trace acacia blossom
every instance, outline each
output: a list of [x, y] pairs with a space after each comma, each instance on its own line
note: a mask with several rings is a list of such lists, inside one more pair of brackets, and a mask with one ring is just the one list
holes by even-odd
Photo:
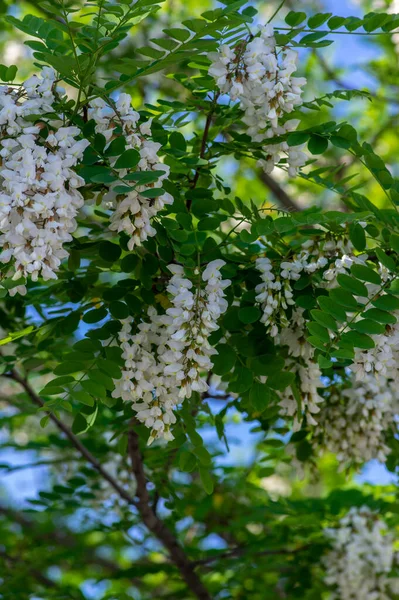
[[[29, 119], [30, 115], [52, 113], [56, 94], [64, 93], [62, 88], [56, 88], [56, 75], [52, 68], [44, 67], [40, 76], [34, 75], [17, 90], [4, 86], [0, 87], [0, 155], [2, 159], [0, 171], [0, 243], [2, 247], [1, 262], [10, 264], [10, 275], [16, 280], [29, 277], [35, 282], [40, 275], [45, 280], [56, 279], [60, 262], [69, 255], [62, 245], [72, 240], [71, 234], [76, 228], [75, 218], [79, 209], [83, 204], [83, 197], [78, 190], [85, 182], [73, 169], [81, 158], [85, 149], [89, 144], [88, 140], [77, 139], [81, 132], [78, 127], [54, 127], [49, 123], [46, 128], [44, 123], [33, 125]], [[22, 285], [10, 291], [24, 293], [27, 289]]]
[[287, 387], [283, 392], [279, 392], [280, 400], [279, 404], [281, 416], [293, 417], [293, 430], [298, 431], [305, 416], [308, 425], [317, 425], [318, 414], [320, 410], [320, 405], [325, 401], [317, 390], [322, 387], [321, 372], [318, 364], [313, 360], [314, 354], [314, 347], [306, 339], [305, 320], [302, 308], [293, 310], [289, 325], [281, 330], [280, 339], [280, 345], [287, 346], [289, 357], [286, 363], [286, 369], [290, 372], [295, 374], [295, 380], [293, 385]]
[[386, 525], [378, 516], [367, 507], [352, 508], [346, 516], [342, 518], [336, 528], [328, 528], [323, 531], [331, 544], [331, 549], [326, 555], [323, 560], [326, 570], [325, 582], [332, 590], [332, 600], [389, 600], [393, 598], [390, 586], [392, 581], [389, 576], [397, 560], [393, 546], [393, 536], [386, 532]]
[[385, 462], [390, 451], [385, 442], [385, 436], [388, 431], [396, 432], [398, 427], [399, 399], [396, 389], [396, 385], [382, 377], [377, 378], [372, 375], [367, 375], [363, 381], [358, 383], [352, 376], [352, 386], [342, 390], [338, 389], [334, 390], [322, 407], [318, 420], [318, 424], [313, 433], [312, 444], [317, 453], [327, 451], [335, 454], [340, 464], [340, 470], [351, 464], [362, 464], [373, 459]]
[[[138, 124], [140, 116], [131, 106], [132, 100], [130, 95], [124, 93], [119, 96], [114, 109], [99, 97], [90, 103], [89, 116], [96, 124], [96, 132], [104, 135], [107, 141], [106, 150], [116, 137], [123, 135], [126, 143], [125, 150], [136, 150], [139, 154], [137, 164], [131, 169], [123, 168], [117, 169], [120, 180], [110, 185], [109, 192], [103, 199], [113, 206], [110, 229], [119, 233], [123, 231], [129, 236], [128, 249], [132, 250], [157, 233], [151, 223], [151, 219], [166, 206], [173, 203], [173, 197], [166, 191], [153, 198], [144, 195], [154, 188], [161, 188], [163, 180], [169, 176], [169, 167], [161, 162], [158, 154], [161, 144], [150, 139], [151, 131], [151, 120]], [[136, 182], [123, 179], [132, 169], [136, 172], [153, 172], [156, 179], [146, 183], [138, 178]], [[129, 191], [121, 194], [114, 189], [123, 183]], [[115, 166], [119, 156], [113, 156], [110, 161], [111, 166]]]
[[[244, 112], [243, 121], [247, 126], [247, 132], [254, 142], [259, 142], [263, 144], [266, 140], [296, 130], [299, 120], [284, 120], [284, 115], [293, 112], [301, 103], [302, 88], [306, 83], [306, 79], [291, 76], [297, 69], [298, 54], [294, 50], [285, 48], [278, 51], [272, 25], [268, 25], [259, 27], [259, 34], [245, 42], [241, 42], [233, 49], [226, 45], [222, 45], [217, 52], [208, 53], [212, 63], [208, 72], [216, 81], [217, 85], [222, 92], [229, 95], [231, 99], [240, 101], [240, 106]], [[296, 176], [299, 167], [305, 164], [307, 158], [300, 146], [290, 147], [286, 142], [263, 145], [266, 158], [258, 162], [268, 174], [279, 161], [282, 154], [286, 156], [289, 176]]]
[[168, 267], [173, 274], [167, 287], [170, 302], [170, 306], [163, 315], [158, 314], [153, 306], [148, 309], [148, 321], [138, 323], [136, 333], [132, 333], [132, 321], [125, 320], [118, 339], [123, 351], [122, 357], [126, 361], [121, 380], [115, 380], [115, 389], [112, 393], [113, 397], [133, 402], [133, 409], [137, 412], [136, 417], [151, 430], [149, 444], [156, 438], [174, 439], [169, 427], [177, 421], [172, 409], [185, 398], [190, 398], [193, 391], [206, 392], [209, 387], [203, 376], [209, 372], [213, 366], [211, 357], [218, 352], [209, 344], [209, 334], [218, 329], [218, 320], [228, 307], [223, 290], [230, 284], [230, 280], [223, 280], [220, 271], [225, 264], [224, 260], [213, 260], [204, 270], [194, 286], [192, 281], [186, 277], [182, 266], [173, 264]]

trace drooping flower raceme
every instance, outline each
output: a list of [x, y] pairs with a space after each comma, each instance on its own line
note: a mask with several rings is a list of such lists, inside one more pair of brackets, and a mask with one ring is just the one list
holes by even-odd
[[[128, 243], [129, 251], [140, 245], [150, 237], [155, 235], [156, 231], [151, 224], [151, 219], [167, 204], [173, 204], [173, 197], [167, 192], [154, 193], [162, 186], [162, 181], [169, 176], [169, 167], [161, 162], [157, 154], [162, 144], [150, 140], [151, 128], [151, 120], [138, 124], [140, 117], [139, 113], [133, 110], [131, 96], [123, 92], [113, 108], [102, 99], [98, 98], [91, 102], [88, 116], [96, 122], [96, 132], [104, 135], [107, 141], [106, 150], [116, 137], [123, 136], [126, 142], [125, 151], [131, 151], [129, 159], [132, 168], [118, 168], [118, 156], [111, 157], [110, 162], [117, 172], [121, 180], [113, 183], [104, 199], [112, 203], [114, 210], [111, 217], [110, 230], [118, 232], [125, 232], [130, 238]], [[115, 189], [123, 183], [127, 191], [120, 193]], [[131, 179], [129, 174], [133, 169], [136, 178]]]
[[289, 325], [281, 330], [280, 339], [280, 345], [287, 346], [289, 358], [286, 362], [286, 369], [295, 374], [295, 382], [280, 393], [280, 415], [287, 417], [293, 417], [293, 426], [294, 432], [300, 428], [303, 417], [306, 417], [308, 425], [317, 425], [318, 414], [320, 410], [320, 406], [324, 401], [317, 390], [322, 387], [320, 367], [314, 359], [314, 347], [306, 339], [305, 321], [302, 308], [293, 310]]
[[[247, 131], [253, 141], [263, 143], [268, 139], [296, 129], [300, 121], [283, 119], [284, 115], [290, 113], [302, 103], [301, 96], [306, 79], [291, 76], [297, 69], [297, 53], [291, 49], [277, 49], [273, 28], [270, 24], [259, 28], [259, 34], [245, 42], [241, 42], [233, 49], [226, 45], [222, 45], [217, 52], [208, 54], [212, 63], [209, 69], [209, 74], [214, 77], [221, 92], [228, 94], [232, 100], [239, 100], [244, 113], [243, 121], [248, 127]], [[291, 147], [285, 142], [265, 145], [263, 149], [267, 158], [259, 163], [269, 174], [279, 161], [282, 153], [286, 155], [289, 175], [294, 176], [300, 166], [304, 165], [307, 157], [299, 146]]]
[[182, 266], [173, 264], [168, 267], [172, 274], [167, 290], [171, 306], [160, 316], [152, 306], [148, 312], [148, 321], [137, 324], [136, 333], [132, 333], [132, 324], [129, 320], [124, 322], [119, 337], [125, 363], [122, 379], [114, 382], [116, 387], [112, 394], [127, 401], [131, 400], [138, 419], [151, 429], [149, 443], [158, 438], [173, 439], [169, 426], [177, 421], [172, 409], [185, 398], [190, 398], [193, 391], [206, 392], [209, 386], [204, 378], [213, 367], [211, 356], [217, 352], [209, 343], [209, 335], [218, 328], [218, 320], [227, 308], [227, 302], [224, 296], [224, 289], [230, 284], [230, 280], [223, 280], [220, 271], [225, 264], [223, 260], [213, 260], [203, 271], [202, 276], [198, 275], [195, 284], [185, 274]]
[[339, 461], [341, 470], [347, 466], [361, 464], [373, 459], [385, 462], [391, 449], [386, 445], [385, 438], [388, 431], [395, 433], [398, 428], [399, 396], [396, 390], [396, 385], [382, 377], [367, 375], [363, 382], [358, 382], [353, 378], [351, 387], [341, 390], [333, 391], [322, 407], [314, 433], [312, 443], [317, 453], [325, 451], [334, 453]]
[[[51, 125], [34, 125], [27, 119], [31, 115], [41, 115], [52, 111], [56, 93], [62, 93], [61, 89], [56, 90], [56, 75], [52, 69], [44, 67], [40, 76], [33, 75], [18, 91], [4, 86], [0, 87], [0, 154], [2, 161], [0, 168], [0, 244], [3, 250], [0, 256], [0, 261], [4, 263], [12, 262], [9, 274], [15, 279], [30, 277], [35, 282], [39, 276], [46, 280], [55, 278], [61, 261], [69, 254], [62, 246], [72, 239], [71, 234], [76, 228], [75, 216], [83, 203], [83, 197], [77, 189], [85, 183], [73, 170], [89, 144], [88, 140], [78, 140], [80, 129], [74, 126], [51, 129]], [[25, 292], [22, 285], [16, 291]]]
[[332, 600], [388, 600], [393, 598], [390, 588], [390, 574], [396, 561], [392, 535], [386, 533], [386, 525], [378, 516], [367, 507], [351, 509], [345, 517], [341, 519], [337, 528], [325, 529], [325, 535], [330, 541], [332, 548], [326, 555], [324, 559], [326, 570], [325, 582], [332, 590]]

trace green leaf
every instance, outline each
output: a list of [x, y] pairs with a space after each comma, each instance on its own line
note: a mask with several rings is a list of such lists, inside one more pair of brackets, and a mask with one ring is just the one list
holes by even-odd
[[65, 375], [82, 371], [85, 367], [81, 363], [72, 361], [69, 360], [57, 366], [54, 370], [54, 374], [57, 375]]
[[126, 144], [126, 139], [122, 136], [121, 136], [114, 138], [106, 150], [105, 153], [106, 156], [119, 156], [124, 152]]
[[192, 472], [197, 466], [197, 460], [194, 454], [185, 450], [184, 450], [180, 453], [179, 460], [179, 466], [182, 471], [188, 472]]
[[199, 472], [202, 485], [206, 493], [209, 495], [213, 493], [214, 487], [213, 479], [211, 473], [208, 468], [205, 467], [201, 465], [199, 467]]
[[333, 331], [338, 331], [338, 327], [334, 318], [329, 314], [318, 309], [310, 310], [311, 315], [315, 321], [324, 327]]
[[114, 166], [115, 169], [129, 169], [133, 168], [137, 165], [140, 160], [140, 155], [138, 151], [134, 149], [128, 149], [118, 158]]
[[305, 12], [299, 12], [291, 11], [286, 15], [285, 20], [285, 22], [292, 27], [296, 27], [297, 26], [305, 20], [307, 16]]
[[318, 299], [318, 303], [321, 309], [329, 314], [339, 321], [343, 322], [346, 321], [346, 313], [344, 309], [330, 298], [326, 296], [320, 296]]
[[314, 155], [318, 155], [323, 153], [327, 150], [328, 146], [328, 139], [312, 133], [308, 142], [308, 149], [310, 153]]
[[309, 140], [310, 135], [308, 132], [296, 131], [289, 133], [289, 134], [287, 138], [287, 142], [289, 146], [292, 146], [301, 145], [305, 143]]
[[252, 406], [255, 410], [259, 412], [263, 412], [267, 407], [270, 401], [270, 395], [269, 386], [258, 382], [254, 382], [250, 390], [249, 396], [249, 400]]
[[385, 332], [385, 326], [375, 321], [366, 318], [350, 324], [351, 328], [361, 333], [372, 334], [381, 334]]
[[240, 309], [238, 314], [239, 318], [243, 323], [248, 324], [253, 323], [259, 320], [262, 314], [258, 307], [250, 306], [248, 307], [244, 307]]
[[87, 312], [83, 317], [83, 321], [89, 324], [97, 323], [106, 317], [107, 317], [107, 310], [103, 307], [99, 307], [101, 308], [94, 309]]
[[319, 338], [316, 336], [309, 336], [307, 339], [308, 342], [315, 347], [323, 351], [324, 352], [326, 351], [326, 347], [324, 342]]
[[366, 239], [365, 232], [362, 226], [357, 223], [350, 225], [349, 231], [349, 235], [350, 239], [357, 251], [363, 251], [366, 246]]
[[375, 271], [368, 267], [363, 265], [355, 264], [351, 268], [351, 272], [357, 279], [368, 282], [378, 285], [381, 284], [381, 279], [379, 275]]
[[88, 379], [81, 381], [81, 386], [90, 394], [95, 397], [104, 398], [105, 398], [107, 394], [104, 386], [97, 382], [89, 379]]
[[379, 297], [378, 299], [372, 301], [372, 304], [377, 308], [383, 310], [389, 311], [393, 311], [399, 309], [399, 298], [387, 294]]
[[268, 377], [267, 384], [271, 389], [281, 391], [288, 387], [293, 382], [295, 377], [294, 373], [283, 371], [285, 372], [276, 373]]
[[162, 188], [150, 188], [140, 192], [140, 195], [147, 198], [155, 198], [160, 196], [164, 194], [165, 190]]
[[339, 28], [345, 23], [346, 19], [345, 17], [334, 16], [329, 19], [327, 24], [330, 29], [334, 30]]
[[392, 233], [389, 240], [392, 248], [398, 255], [399, 253], [399, 235], [393, 234]]
[[214, 363], [213, 372], [217, 375], [223, 375], [229, 372], [234, 366], [237, 358], [234, 349], [230, 346], [226, 344], [219, 344], [216, 348], [218, 354], [212, 357], [213, 363]]
[[357, 279], [345, 274], [338, 274], [337, 279], [340, 286], [344, 289], [356, 295], [364, 297], [368, 297], [368, 291], [366, 286]]
[[111, 302], [109, 309], [112, 316], [116, 319], [121, 320], [126, 319], [129, 315], [129, 307], [123, 302], [117, 301], [113, 301], [115, 302]]
[[345, 308], [349, 310], [355, 310], [358, 308], [358, 304], [356, 300], [353, 295], [346, 291], [342, 289], [337, 288], [330, 291], [330, 295], [331, 299], [339, 304]]
[[100, 242], [99, 249], [99, 254], [102, 259], [108, 262], [113, 262], [117, 261], [120, 257], [122, 252], [121, 248], [116, 244], [112, 243], [108, 241]]
[[75, 435], [76, 434], [82, 433], [87, 430], [87, 422], [83, 415], [81, 413], [77, 413], [72, 424], [72, 431]]
[[382, 250], [380, 248], [376, 248], [375, 251], [379, 261], [384, 266], [391, 272], [395, 272], [396, 268], [396, 264], [395, 261]]
[[397, 321], [396, 317], [388, 312], [375, 308], [368, 310], [361, 315], [365, 318], [372, 319], [378, 322], [385, 324], [395, 324]]
[[[371, 349], [375, 347], [375, 343], [369, 335], [354, 331], [350, 331], [342, 335], [341, 340], [342, 344], [349, 344], [353, 346], [362, 349]], [[335, 351], [331, 356], [338, 356]], [[344, 347], [343, 349], [340, 349], [341, 353], [345, 351]], [[341, 358], [346, 358], [346, 356], [342, 355]], [[349, 358], [353, 358], [353, 355], [349, 357]]]
[[234, 370], [234, 380], [229, 383], [229, 391], [236, 393], [241, 394], [245, 392], [252, 386], [253, 382], [253, 375], [251, 370], [242, 365], [237, 365]]
[[308, 322], [307, 327], [311, 335], [318, 337], [321, 340], [326, 343], [330, 343], [330, 337], [328, 333], [328, 330], [318, 323], [314, 322]]
[[74, 398], [75, 398], [81, 403], [88, 406], [94, 406], [94, 400], [92, 396], [86, 392], [82, 391], [73, 391], [72, 393]]
[[319, 27], [323, 24], [331, 17], [332, 13], [318, 13], [309, 18], [307, 23], [309, 28], [314, 29], [318, 28]]

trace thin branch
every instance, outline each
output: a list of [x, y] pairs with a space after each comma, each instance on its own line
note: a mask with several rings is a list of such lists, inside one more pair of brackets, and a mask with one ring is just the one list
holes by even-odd
[[307, 545], [292, 549], [263, 550], [259, 551], [251, 552], [248, 547], [237, 547], [233, 549], [199, 560], [195, 561], [195, 565], [199, 566], [204, 565], [220, 560], [234, 558], [239, 558], [245, 554], [252, 556], [266, 556], [294, 554], [309, 549], [310, 545]]
[[[345, 83], [335, 72], [326, 61], [322, 55], [315, 51], [314, 53], [317, 58], [322, 69], [326, 75], [327, 79], [331, 81], [340, 87], [348, 91], [356, 91], [355, 89]], [[399, 104], [399, 99], [391, 97], [386, 97], [371, 91], [367, 90], [368, 95], [372, 98], [379, 101], [395, 104]]]
[[189, 588], [199, 600], [211, 600], [211, 597], [198, 576], [195, 572], [195, 564], [190, 561], [174, 535], [157, 515], [152, 508], [149, 494], [147, 487], [147, 479], [144, 470], [143, 460], [139, 444], [139, 439], [137, 434], [132, 427], [128, 434], [128, 450], [133, 472], [137, 486], [136, 490], [137, 502], [137, 508], [145, 525], [159, 540], [167, 549], [173, 562], [178, 568], [184, 580]]
[[[220, 92], [217, 92], [214, 97], [211, 108], [207, 116], [206, 120], [203, 134], [201, 142], [199, 158], [203, 159], [205, 155], [208, 136], [213, 116], [217, 103], [217, 101], [220, 95]], [[190, 184], [191, 189], [195, 188], [198, 182], [200, 175], [200, 171], [198, 167], [193, 178]], [[188, 211], [191, 209], [192, 200], [188, 198], [186, 205]]]
[[[66, 425], [52, 413], [48, 412], [50, 418], [61, 431], [62, 431], [72, 444], [80, 453], [115, 490], [119, 495], [123, 499], [130, 504], [135, 505], [134, 499], [130, 495], [102, 466], [101, 464], [83, 444], [67, 425]], [[45, 407], [45, 403], [43, 401], [34, 390], [26, 379], [24, 379], [14, 368], [8, 373], [4, 375], [4, 376], [15, 381], [21, 385], [29, 396], [33, 403], [41, 407]]]
[[263, 171], [259, 172], [259, 178], [270, 190], [274, 196], [284, 208], [291, 212], [298, 211], [302, 210], [286, 192], [273, 177]]

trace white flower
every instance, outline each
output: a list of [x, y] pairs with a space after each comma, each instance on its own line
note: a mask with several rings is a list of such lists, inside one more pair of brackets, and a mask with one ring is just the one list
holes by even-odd
[[[306, 84], [306, 79], [291, 77], [297, 68], [298, 55], [293, 49], [285, 49], [281, 52], [276, 53], [276, 43], [272, 26], [270, 24], [259, 28], [260, 35], [253, 37], [251, 41], [237, 45], [234, 50], [225, 45], [221, 45], [218, 52], [211, 52], [208, 56], [212, 63], [208, 72], [215, 80], [221, 92], [228, 94], [232, 100], [238, 100], [244, 113], [243, 120], [248, 127], [247, 132], [255, 142], [262, 142], [267, 138], [277, 136], [296, 129], [299, 121], [289, 120], [284, 123], [280, 120], [285, 114], [290, 113], [301, 104], [302, 87]], [[266, 145], [262, 148], [268, 157], [264, 160], [260, 160], [259, 164], [267, 173], [271, 173], [283, 153], [286, 157], [289, 176], [295, 176], [299, 168], [305, 164], [307, 157], [300, 147], [290, 147], [285, 143]]]
[[115, 389], [112, 393], [113, 397], [134, 402], [133, 407], [139, 420], [151, 429], [149, 444], [159, 438], [174, 439], [169, 427], [177, 421], [172, 409], [183, 399], [190, 397], [193, 391], [201, 393], [207, 391], [208, 386], [204, 378], [211, 370], [213, 365], [211, 358], [215, 353], [208, 340], [209, 335], [218, 328], [217, 321], [227, 307], [223, 291], [231, 282], [221, 278], [220, 269], [225, 263], [222, 259], [210, 262], [201, 276], [206, 287], [195, 288], [192, 281], [186, 277], [182, 266], [175, 264], [168, 265], [172, 275], [167, 288], [171, 304], [164, 315], [159, 315], [152, 306], [148, 311], [149, 322], [138, 323], [136, 334], [131, 334], [132, 324], [129, 320], [123, 322], [123, 329], [119, 334], [119, 340], [122, 346], [125, 368], [122, 378], [114, 381]]
[[387, 526], [378, 516], [367, 507], [352, 508], [347, 515], [340, 520], [337, 528], [326, 528], [324, 532], [331, 544], [331, 549], [326, 555], [323, 560], [326, 570], [325, 582], [332, 590], [332, 600], [388, 600], [392, 597], [390, 591], [391, 580], [389, 576], [397, 561], [393, 544], [394, 540], [392, 535], [386, 532]]
[[[50, 131], [45, 139], [39, 126], [34, 126], [26, 119], [29, 115], [50, 112], [55, 99], [54, 90], [56, 75], [52, 68], [44, 67], [40, 76], [34, 75], [22, 85], [27, 99], [6, 87], [0, 88], [0, 153], [3, 159], [0, 169], [0, 242], [3, 249], [0, 259], [4, 264], [13, 261], [8, 275], [16, 279], [31, 277], [34, 282], [40, 277], [46, 280], [55, 278], [61, 262], [68, 254], [63, 248], [64, 243], [71, 240], [71, 234], [76, 228], [75, 218], [79, 209], [83, 204], [83, 196], [76, 190], [84, 182], [72, 170], [81, 158], [89, 141], [75, 139], [81, 134], [78, 127], [61, 127], [56, 131]], [[11, 294], [27, 292], [24, 285], [12, 289]]]
[[[169, 167], [161, 163], [158, 154], [161, 145], [147, 138], [151, 133], [151, 119], [138, 127], [140, 116], [131, 106], [132, 99], [129, 94], [121, 93], [115, 105], [116, 111], [101, 100], [97, 99], [91, 102], [88, 115], [96, 122], [96, 132], [103, 134], [109, 145], [114, 135], [114, 131], [117, 125], [122, 125], [122, 133], [126, 142], [126, 150], [136, 149], [141, 157], [134, 171], [158, 171], [162, 172], [155, 181], [141, 185], [136, 185], [134, 189], [122, 195], [116, 193], [113, 189], [122, 184], [126, 185], [126, 181], [119, 181], [111, 185], [109, 193], [104, 198], [105, 203], [111, 203], [113, 210], [110, 227], [112, 231], [120, 232], [124, 231], [130, 238], [128, 245], [129, 250], [133, 250], [134, 246], [139, 246], [150, 237], [156, 235], [156, 230], [151, 224], [151, 219], [159, 213], [165, 206], [173, 203], [173, 198], [169, 193], [165, 192], [155, 198], [149, 198], [141, 194], [152, 188], [162, 187], [162, 181], [169, 176]], [[126, 168], [119, 171], [121, 179], [127, 174]], [[112, 166], [116, 163], [118, 156], [111, 159]]]

